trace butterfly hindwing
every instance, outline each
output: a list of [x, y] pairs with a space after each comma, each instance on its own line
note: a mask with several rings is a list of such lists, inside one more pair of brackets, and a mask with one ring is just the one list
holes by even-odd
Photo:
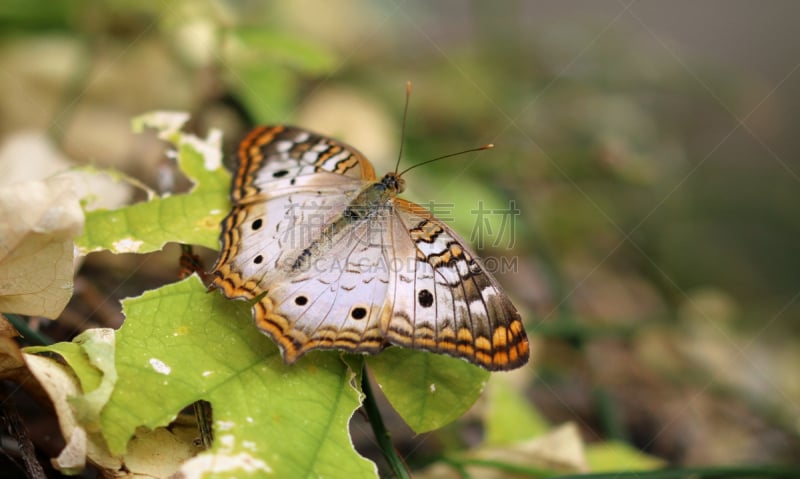
[[285, 360], [291, 363], [304, 353], [314, 349], [342, 349], [354, 352], [376, 353], [385, 346], [384, 336], [379, 327], [389, 283], [388, 274], [381, 251], [380, 235], [371, 223], [363, 222], [334, 237], [326, 248], [326, 253], [317, 257], [301, 271], [291, 272], [286, 279], [276, 282], [258, 306], [265, 314], [256, 316], [260, 328], [272, 334], [282, 348]]
[[458, 235], [419, 205], [400, 199], [395, 199], [398, 224], [394, 238], [395, 263], [402, 265], [393, 276], [392, 316], [386, 327], [388, 340], [394, 344], [448, 354], [466, 359], [489, 370], [503, 370], [517, 368], [528, 360], [529, 347], [519, 314], [496, 281]]

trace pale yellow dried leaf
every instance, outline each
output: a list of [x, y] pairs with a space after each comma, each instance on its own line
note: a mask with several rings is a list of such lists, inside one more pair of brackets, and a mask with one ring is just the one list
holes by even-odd
[[0, 311], [53, 318], [57, 317], [65, 307], [72, 294], [73, 282], [73, 259], [74, 255], [73, 238], [80, 234], [83, 226], [83, 214], [76, 196], [73, 192], [71, 180], [61, 177], [54, 177], [47, 180], [22, 183], [0, 188]]
[[88, 211], [101, 208], [110, 209], [129, 203], [133, 193], [133, 180], [113, 172], [103, 172], [90, 167], [80, 168], [57, 148], [50, 137], [43, 131], [32, 130], [15, 133], [7, 136], [0, 145], [0, 171], [5, 172], [0, 178], [0, 186], [11, 185], [44, 179], [57, 174], [71, 179], [73, 193], [83, 201], [83, 208]]
[[87, 435], [83, 428], [77, 427], [72, 430], [72, 433], [66, 445], [59, 455], [51, 460], [52, 465], [61, 472], [69, 475], [78, 474], [84, 469], [86, 461], [87, 451]]
[[577, 427], [574, 423], [567, 423], [553, 429], [545, 435], [523, 442], [508, 446], [482, 449], [476, 453], [475, 457], [540, 468], [554, 469], [565, 473], [570, 472], [588, 472], [588, 467], [585, 456], [584, 444]]
[[12, 134], [3, 139], [2, 145], [0, 145], [0, 167], [4, 173], [0, 177], [0, 185], [4, 186], [42, 179], [55, 173], [73, 166], [67, 157], [57, 150], [43, 132], [31, 130]]
[[[544, 472], [552, 476], [563, 474], [581, 473], [589, 471], [583, 442], [577, 427], [572, 423], [567, 423], [551, 430], [546, 434], [533, 439], [509, 445], [497, 446], [481, 446], [469, 452], [455, 462], [461, 462], [472, 479], [504, 479], [520, 477], [538, 477], [538, 472]], [[432, 478], [455, 478], [462, 477], [453, 466], [443, 463], [437, 463], [414, 476], [421, 479]], [[520, 472], [515, 475], [515, 470]]]
[[180, 473], [186, 479], [202, 479], [214, 474], [223, 475], [227, 477], [237, 477], [237, 474], [257, 477], [267, 475], [273, 472], [270, 466], [261, 458], [245, 453], [233, 453], [221, 451], [214, 453], [207, 453], [199, 455], [186, 462], [181, 468]]
[[[77, 379], [71, 372], [70, 368], [52, 359], [34, 354], [24, 354], [24, 358], [30, 371], [46, 391], [53, 405], [57, 415], [62, 436], [66, 438], [72, 438], [75, 430], [79, 428], [83, 429], [79, 424], [72, 408], [68, 401], [69, 397], [81, 394], [80, 386]], [[91, 461], [104, 469], [117, 472], [122, 466], [122, 461], [109, 453], [102, 438], [94, 434], [87, 434], [86, 445], [86, 454]]]
[[17, 343], [13, 338], [19, 336], [18, 332], [5, 317], [0, 314], [0, 378], [13, 380], [21, 384], [27, 376], [27, 370]]
[[144, 428], [140, 428], [129, 444], [127, 453], [124, 458], [126, 467], [134, 477], [160, 478], [173, 477], [178, 471], [183, 463], [191, 458], [200, 450], [192, 441], [198, 436], [197, 424], [193, 422], [187, 422], [183, 424], [176, 424], [169, 428], [157, 428], [152, 431], [148, 431]]

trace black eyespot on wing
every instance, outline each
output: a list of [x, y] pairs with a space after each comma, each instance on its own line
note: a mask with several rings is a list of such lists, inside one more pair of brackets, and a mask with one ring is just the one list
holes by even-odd
[[253, 222], [251, 226], [254, 231], [259, 229], [262, 227], [263, 223], [262, 219], [259, 218], [254, 221]]
[[273, 176], [275, 178], [280, 178], [285, 176], [290, 172], [287, 170], [279, 170], [275, 172], [274, 171]]
[[302, 296], [302, 295], [295, 298], [295, 304], [299, 306], [303, 306], [308, 303], [308, 299], [306, 296]]
[[421, 306], [426, 308], [432, 306], [434, 300], [433, 296], [429, 290], [425, 289], [418, 292], [418, 301]]
[[354, 319], [358, 320], [362, 319], [367, 316], [367, 311], [365, 308], [361, 307], [356, 307], [352, 309], [351, 313], [351, 317]]
[[263, 260], [263, 256], [261, 255], [257, 255], [253, 260], [254, 263], [257, 264], [261, 264]]

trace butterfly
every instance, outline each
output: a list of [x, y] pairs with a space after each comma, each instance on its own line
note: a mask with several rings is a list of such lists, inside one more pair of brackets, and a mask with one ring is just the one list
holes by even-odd
[[228, 297], [255, 300], [253, 310], [256, 326], [276, 342], [287, 365], [314, 349], [336, 349], [357, 353], [374, 354], [391, 345], [442, 353], [464, 359], [488, 370], [510, 370], [527, 363], [530, 347], [518, 312], [496, 281], [461, 238], [422, 206], [397, 197], [404, 189], [406, 180], [394, 171], [377, 180], [372, 164], [356, 148], [298, 127], [280, 125], [255, 127], [239, 144], [231, 192], [232, 210], [222, 222], [221, 252], [211, 273], [212, 285]]

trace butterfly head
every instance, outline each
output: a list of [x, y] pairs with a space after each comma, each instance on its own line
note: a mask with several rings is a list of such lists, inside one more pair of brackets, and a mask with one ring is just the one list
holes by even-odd
[[381, 179], [380, 183], [386, 190], [395, 194], [401, 194], [405, 189], [405, 180], [398, 173], [394, 172], [389, 172]]

